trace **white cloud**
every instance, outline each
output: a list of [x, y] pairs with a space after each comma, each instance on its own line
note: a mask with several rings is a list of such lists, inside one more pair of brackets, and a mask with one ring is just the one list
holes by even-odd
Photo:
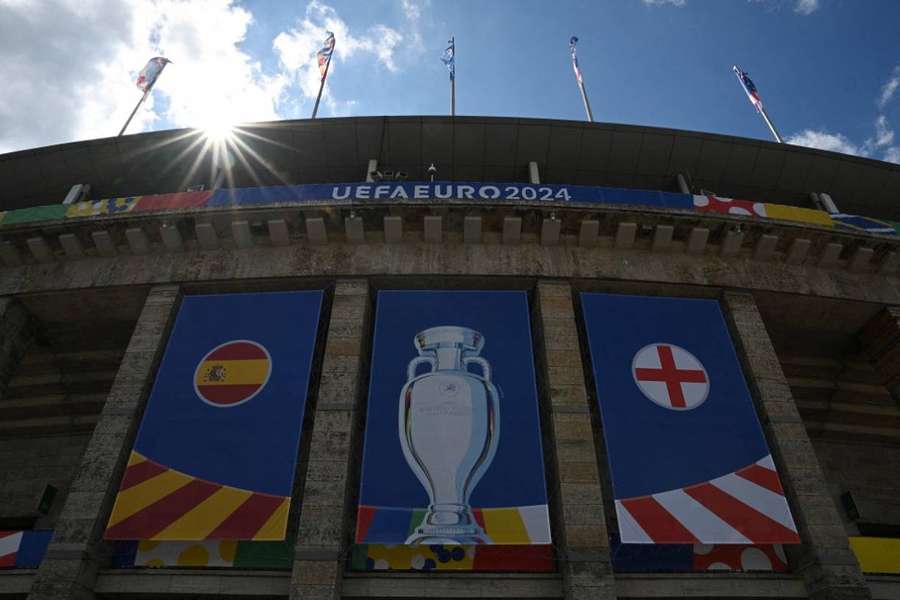
[[900, 64], [894, 67], [891, 75], [886, 83], [882, 87], [878, 100], [879, 109], [883, 110], [893, 98], [898, 88], [900, 88]]
[[649, 6], [656, 5], [671, 5], [677, 7], [682, 7], [686, 5], [686, 0], [642, 0], [644, 4]]
[[793, 11], [801, 15], [809, 15], [811, 14], [820, 8], [820, 4], [819, 0], [797, 0]]
[[890, 128], [885, 115], [879, 115], [876, 120], [875, 125], [876, 134], [872, 141], [873, 146], [880, 147], [890, 145], [894, 139], [894, 131]]
[[[394, 72], [398, 70], [395, 56], [397, 48], [403, 40], [403, 36], [397, 31], [383, 24], [373, 25], [366, 33], [359, 35], [353, 33], [334, 8], [314, 0], [306, 8], [305, 16], [286, 32], [279, 33], [273, 42], [273, 48], [283, 69], [296, 79], [303, 94], [309, 98], [315, 98], [318, 92], [320, 75], [314, 56], [325, 38], [325, 31], [332, 31], [335, 35], [336, 41], [333, 61], [330, 71], [359, 53], [369, 53], [388, 70]], [[327, 86], [323, 96], [334, 107]]]
[[[400, 0], [398, 5], [404, 33], [378, 22], [363, 32], [352, 31], [333, 8], [317, 0], [310, 1], [296, 26], [275, 36], [273, 43], [277, 65], [267, 68], [243, 45], [255, 16], [237, 0], [0, 0], [0, 82], [0, 153], [47, 144], [115, 135], [140, 97], [133, 79], [149, 58], [158, 54], [172, 60], [130, 125], [129, 134], [165, 125], [201, 128], [219, 121], [234, 123], [282, 118], [317, 93], [319, 76], [314, 56], [329, 29], [337, 35], [334, 70], [355, 57], [366, 58], [393, 72], [399, 70], [398, 53], [421, 51], [419, 24], [425, 15], [429, 0]], [[355, 105], [352, 99], [333, 99], [326, 90], [325, 103], [334, 115], [348, 112]], [[303, 94], [289, 94], [298, 85]]]
[[786, 142], [790, 144], [855, 155], [861, 155], [861, 148], [850, 141], [844, 134], [806, 129], [787, 138]]
[[261, 65], [239, 47], [253, 19], [252, 13], [228, 0], [204, 0], [190, 3], [179, 0], [36, 0], [29, 2], [2, 0], [0, 18], [5, 28], [0, 40], [0, 81], [0, 152], [49, 143], [115, 135], [140, 97], [133, 78], [151, 56], [163, 55], [173, 60], [130, 125], [129, 132], [146, 130], [163, 117], [176, 126], [203, 126], [213, 119], [247, 121], [277, 118], [278, 100], [288, 81], [280, 74], [264, 74]]

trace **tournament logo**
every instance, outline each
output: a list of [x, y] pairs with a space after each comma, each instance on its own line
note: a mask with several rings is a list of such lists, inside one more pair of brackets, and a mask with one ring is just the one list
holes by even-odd
[[271, 375], [272, 361], [267, 349], [256, 342], [248, 340], [233, 340], [220, 345], [208, 352], [198, 364], [194, 377], [194, 385], [195, 391], [202, 401], [212, 406], [223, 408], [232, 407], [245, 403], [262, 391]]
[[694, 409], [705, 401], [709, 392], [709, 378], [705, 368], [697, 358], [685, 349], [672, 344], [654, 343], [644, 347], [636, 353], [632, 365], [632, 373], [636, 384], [643, 394], [654, 403], [664, 408], [682, 411]]

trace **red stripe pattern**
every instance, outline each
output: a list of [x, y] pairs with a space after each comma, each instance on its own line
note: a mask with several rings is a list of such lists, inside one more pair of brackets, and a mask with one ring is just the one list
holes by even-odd
[[753, 464], [706, 482], [640, 497], [615, 499], [621, 538], [624, 543], [692, 543], [715, 544], [798, 544], [800, 539], [782, 487], [770, 455]]
[[641, 497], [622, 501], [622, 503], [633, 517], [640, 523], [653, 523], [652, 533], [649, 533], [653, 542], [658, 544], [669, 543], [682, 543], [686, 541], [693, 543], [701, 543], [698, 539], [656, 500], [651, 497]]

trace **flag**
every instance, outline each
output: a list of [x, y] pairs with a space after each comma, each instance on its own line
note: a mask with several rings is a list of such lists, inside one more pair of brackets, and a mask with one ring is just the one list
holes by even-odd
[[313, 360], [322, 291], [190, 295], [183, 300], [121, 482], [104, 538], [120, 540], [168, 540], [172, 541], [237, 540], [275, 541], [284, 539], [293, 486], [311, 366]]
[[448, 68], [451, 80], [455, 80], [455, 38], [451, 37], [448, 41], [448, 46], [441, 55], [441, 60]]
[[757, 89], [755, 85], [747, 73], [743, 71], [737, 66], [733, 66], [733, 70], [738, 78], [751, 103], [758, 111], [762, 111], [762, 102]]
[[579, 84], [583, 84], [583, 76], [578, 63], [576, 51], [576, 46], [579, 39], [575, 36], [570, 37], [570, 51], [572, 59], [573, 69], [575, 73], [577, 80]]
[[692, 543], [713, 544], [756, 544], [801, 543], [718, 303], [714, 300], [583, 293], [581, 297], [599, 407], [603, 425], [619, 530], [623, 543], [656, 544]]
[[148, 61], [144, 68], [140, 71], [136, 80], [136, 85], [141, 91], [146, 92], [152, 88], [163, 69], [171, 61], [163, 57], [154, 57]]
[[321, 78], [324, 79], [327, 66], [333, 53], [335, 45], [335, 37], [333, 32], [326, 31], [327, 36], [321, 49], [317, 53], [317, 60]]

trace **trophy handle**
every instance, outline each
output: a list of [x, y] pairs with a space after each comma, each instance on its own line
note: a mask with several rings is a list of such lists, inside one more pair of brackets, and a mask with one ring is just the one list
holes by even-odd
[[487, 360], [481, 357], [467, 357], [463, 359], [464, 367], [468, 368], [468, 365], [473, 363], [480, 366], [482, 371], [482, 376], [485, 381], [490, 382], [491, 380], [491, 367]]
[[427, 363], [431, 366], [431, 371], [435, 370], [436, 363], [435, 358], [427, 356], [419, 356], [412, 359], [408, 365], [407, 376], [407, 380], [409, 381], [413, 379], [417, 376], [416, 371], [417, 368], [420, 364]]

